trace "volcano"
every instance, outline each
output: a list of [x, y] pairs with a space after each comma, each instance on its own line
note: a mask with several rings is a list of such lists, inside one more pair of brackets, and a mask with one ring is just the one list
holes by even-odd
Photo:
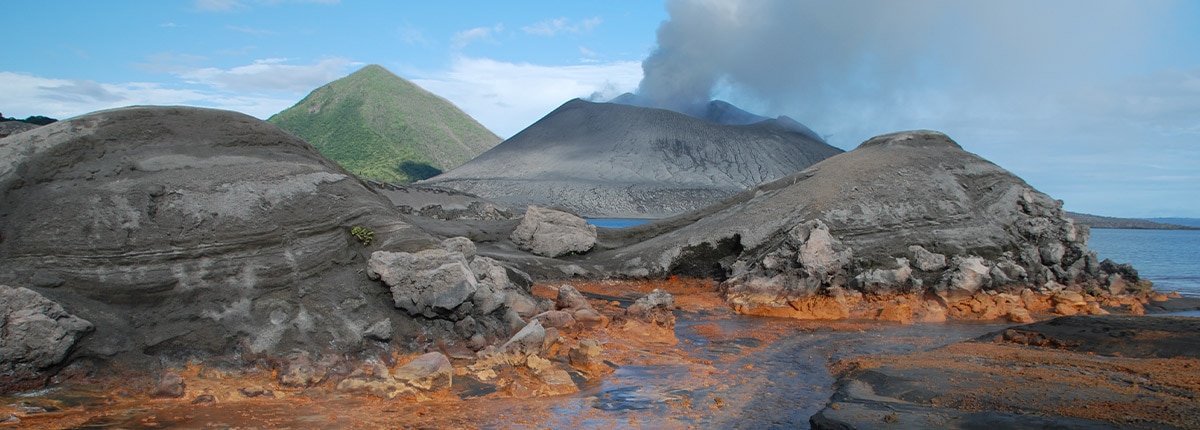
[[574, 98], [524, 130], [462, 166], [418, 184], [459, 190], [520, 208], [531, 205], [559, 207], [588, 217], [659, 218], [705, 207], [758, 184], [791, 174], [843, 151], [824, 142], [808, 128], [785, 117], [747, 122], [752, 115], [723, 102], [710, 104], [712, 112], [738, 123], [724, 124], [672, 111], [615, 103], [595, 103]]

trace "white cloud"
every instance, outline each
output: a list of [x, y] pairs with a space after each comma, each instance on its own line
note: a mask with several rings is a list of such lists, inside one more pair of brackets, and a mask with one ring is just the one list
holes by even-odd
[[112, 84], [85, 80], [54, 79], [9, 72], [0, 72], [0, 93], [6, 94], [6, 101], [24, 110], [19, 112], [4, 112], [5, 116], [25, 117], [33, 115], [42, 115], [60, 119], [64, 119], [100, 110], [135, 105], [186, 105], [234, 110], [261, 118], [265, 118], [296, 103], [296, 98], [249, 95], [217, 92], [209, 90], [182, 88], [169, 88], [157, 83], [133, 82]]
[[503, 24], [497, 24], [491, 27], [479, 27], [473, 28], [456, 33], [452, 39], [453, 45], [457, 48], [462, 48], [473, 42], [481, 41], [491, 43], [497, 43], [493, 35], [495, 33], [499, 33], [503, 31]]
[[287, 59], [266, 59], [256, 60], [253, 64], [226, 69], [210, 68], [190, 69], [175, 73], [189, 83], [205, 85], [222, 90], [264, 93], [277, 91], [305, 93], [345, 75], [348, 67], [358, 64], [343, 58], [330, 58], [311, 65], [298, 65], [286, 64]]
[[146, 70], [163, 72], [180, 78], [179, 82], [155, 83], [139, 82], [105, 83], [88, 80], [56, 79], [9, 72], [0, 72], [0, 94], [5, 94], [7, 106], [19, 106], [23, 111], [3, 112], [9, 116], [43, 115], [63, 119], [99, 110], [132, 105], [185, 105], [216, 108], [237, 111], [264, 119], [294, 104], [308, 92], [345, 75], [349, 68], [361, 65], [342, 58], [331, 58], [309, 65], [287, 64], [285, 59], [268, 59], [256, 61], [252, 64], [228, 69], [190, 67], [178, 65], [143, 65]]
[[603, 21], [600, 17], [595, 17], [576, 22], [564, 17], [543, 21], [528, 26], [522, 27], [523, 31], [529, 34], [549, 36], [554, 36], [561, 33], [566, 33], [579, 34], [591, 31]]
[[572, 98], [586, 98], [594, 96], [599, 99], [607, 99], [635, 89], [641, 78], [641, 64], [635, 61], [565, 66], [549, 66], [521, 63], [512, 63], [483, 58], [460, 57], [454, 61], [449, 71], [439, 73], [423, 74], [412, 80], [416, 84], [449, 100], [501, 137], [510, 137]]

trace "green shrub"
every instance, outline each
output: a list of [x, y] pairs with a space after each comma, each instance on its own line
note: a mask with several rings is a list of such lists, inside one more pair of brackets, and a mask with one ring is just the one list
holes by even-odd
[[373, 238], [374, 232], [365, 228], [361, 226], [355, 226], [351, 228], [350, 233], [365, 246], [367, 246], [372, 242]]

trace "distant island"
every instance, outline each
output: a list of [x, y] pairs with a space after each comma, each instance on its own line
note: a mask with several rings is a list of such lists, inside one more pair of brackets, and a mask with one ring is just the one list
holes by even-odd
[[1067, 216], [1079, 224], [1087, 225], [1092, 228], [1109, 229], [1142, 229], [1165, 230], [1200, 230], [1200, 220], [1188, 218], [1156, 218], [1151, 220], [1143, 219], [1109, 217], [1071, 212], [1067, 211]]

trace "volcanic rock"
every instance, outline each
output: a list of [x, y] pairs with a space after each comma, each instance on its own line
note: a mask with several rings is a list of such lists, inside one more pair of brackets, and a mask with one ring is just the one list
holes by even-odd
[[171, 372], [165, 372], [159, 379], [154, 390], [151, 394], [152, 397], [167, 398], [180, 398], [184, 396], [186, 392], [186, 384], [183, 378], [178, 374]]
[[497, 201], [510, 207], [543, 206], [559, 207], [587, 217], [647, 218], [671, 215], [705, 207], [752, 186], [793, 173], [841, 151], [781, 120], [769, 120], [749, 125], [722, 125], [670, 111], [609, 103], [594, 103], [576, 99], [568, 102], [529, 127], [466, 164], [418, 184], [459, 190]]
[[395, 380], [426, 391], [436, 391], [448, 388], [452, 385], [454, 370], [448, 358], [439, 352], [431, 352], [420, 356], [393, 372], [392, 376]]
[[1195, 398], [1200, 392], [1200, 385], [1194, 376], [1200, 349], [1200, 319], [1183, 317], [1113, 316], [1074, 316], [1010, 328], [971, 340], [932, 350], [848, 360], [838, 366], [842, 369], [831, 402], [810, 420], [814, 429], [870, 428], [1062, 428], [1099, 429], [1138, 428], [1195, 428], [1199, 423]]
[[58, 304], [27, 288], [0, 285], [0, 392], [35, 386], [43, 378], [39, 372], [63, 362], [70, 350], [80, 338], [93, 330], [91, 323], [68, 313]]
[[498, 349], [499, 353], [503, 355], [509, 362], [515, 365], [524, 363], [527, 357], [537, 355], [541, 351], [546, 335], [546, 331], [539, 320], [534, 319], [502, 345]]
[[676, 319], [674, 314], [675, 302], [674, 298], [671, 294], [659, 289], [655, 289], [651, 293], [636, 300], [626, 311], [626, 316], [632, 319], [666, 328], [674, 328]]
[[395, 306], [406, 311], [413, 316], [422, 316], [433, 319], [439, 315], [448, 315], [474, 295], [478, 287], [478, 283], [462, 253], [449, 251], [442, 249], [430, 249], [414, 253], [378, 251], [373, 252], [369, 264], [370, 276], [379, 279], [390, 287]]
[[568, 353], [570, 364], [573, 366], [585, 369], [590, 369], [603, 363], [600, 358], [603, 351], [601, 344], [596, 339], [586, 338], [580, 341], [579, 345], [570, 349]]
[[[868, 282], [883, 270], [896, 270], [899, 258], [911, 258], [920, 270], [911, 270], [911, 287], [935, 292], [947, 303], [968, 298], [977, 291], [1039, 289], [1049, 281], [1086, 285], [1093, 289], [1106, 286], [1119, 266], [1098, 264], [1095, 253], [1087, 249], [1088, 230], [1066, 218], [1059, 202], [1037, 191], [1016, 176], [979, 157], [969, 153], [944, 134], [930, 131], [910, 131], [874, 137], [850, 152], [834, 156], [796, 174], [761, 185], [711, 207], [630, 230], [630, 236], [650, 238], [622, 243], [597, 253], [595, 259], [606, 266], [656, 276], [672, 274], [727, 279], [724, 288], [729, 301], [744, 311], [761, 307], [797, 308], [799, 298], [828, 295], [832, 288], [855, 288], [864, 293], [884, 293], [882, 283]], [[937, 255], [952, 256], [950, 265], [944, 268]], [[999, 266], [1004, 279], [993, 279], [990, 272]]]
[[[309, 353], [314, 364], [330, 359], [378, 356], [380, 350], [425, 348], [418, 340], [462, 342], [454, 323], [470, 316], [476, 321], [480, 340], [507, 338], [511, 321], [500, 299], [491, 314], [474, 314], [460, 303], [471, 303], [470, 283], [476, 279], [462, 252], [454, 252], [463, 288], [432, 294], [432, 302], [408, 306], [418, 317], [397, 310], [386, 286], [364, 274], [371, 252], [452, 254], [438, 246], [441, 240], [405, 222], [389, 200], [324, 157], [304, 141], [263, 121], [234, 112], [182, 107], [133, 107], [92, 113], [0, 139], [0, 283], [31, 288], [97, 328], [81, 339], [66, 360], [85, 358], [143, 366], [179, 365], [192, 358], [235, 362], [263, 359], [285, 368], [292, 351]], [[350, 233], [354, 226], [373, 234], [367, 245]], [[514, 288], [504, 293], [528, 296], [527, 289]], [[458, 240], [446, 244], [467, 251], [468, 245]], [[299, 386], [321, 380], [297, 376]]]
[[583, 253], [591, 249], [596, 244], [596, 227], [585, 220], [566, 212], [529, 206], [521, 222], [509, 237], [521, 249], [535, 254], [553, 258], [573, 253]]
[[563, 285], [558, 288], [556, 300], [556, 308], [560, 310], [564, 309], [573, 311], [585, 309], [590, 309], [591, 307], [586, 298], [574, 286], [568, 285]]
[[0, 121], [0, 138], [3, 138], [12, 135], [35, 129], [40, 125], [28, 123], [23, 121]]

